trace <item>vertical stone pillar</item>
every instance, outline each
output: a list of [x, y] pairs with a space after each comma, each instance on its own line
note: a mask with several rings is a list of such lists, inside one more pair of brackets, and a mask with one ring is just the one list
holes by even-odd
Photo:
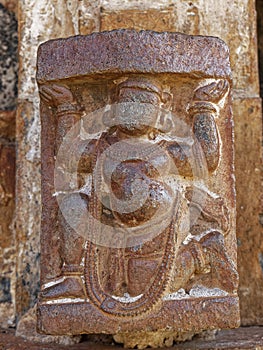
[[[36, 72], [36, 57], [38, 45], [44, 41], [54, 38], [72, 35], [79, 33], [79, 12], [83, 5], [89, 14], [89, 1], [77, 2], [66, 2], [61, 0], [54, 2], [38, 0], [24, 0], [19, 2], [19, 32], [20, 50], [19, 55], [20, 59], [17, 125], [17, 185], [16, 222], [16, 232], [17, 254], [16, 310], [18, 317], [35, 303], [39, 289], [39, 268], [40, 244], [39, 240], [41, 207], [40, 188], [40, 132], [39, 109], [39, 99], [37, 91], [35, 78]], [[93, 17], [86, 16], [84, 25], [88, 26]], [[90, 29], [96, 30], [96, 23], [90, 23]]]
[[0, 321], [1, 327], [7, 327], [14, 326], [15, 318], [15, 286], [16, 272], [15, 274], [16, 257], [15, 240], [12, 228], [13, 219], [15, 207], [15, 144], [14, 140], [15, 124], [15, 111], [0, 111]]
[[12, 227], [15, 204], [15, 113], [17, 85], [17, 24], [15, 14], [11, 12], [4, 6], [0, 3], [0, 323], [1, 327], [7, 327], [14, 326], [15, 318], [15, 286], [16, 270], [15, 272], [16, 258], [15, 239]]

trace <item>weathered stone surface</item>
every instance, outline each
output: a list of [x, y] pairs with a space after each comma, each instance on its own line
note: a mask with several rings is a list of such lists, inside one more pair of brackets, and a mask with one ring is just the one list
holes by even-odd
[[18, 66], [17, 47], [17, 22], [14, 14], [9, 11], [0, 3], [0, 110], [10, 110], [14, 109], [16, 105], [17, 89], [17, 70]]
[[[143, 73], [168, 73], [189, 74], [194, 77], [210, 77], [217, 78], [224, 77], [231, 78], [228, 47], [219, 39], [210, 37], [187, 36], [179, 33], [170, 33], [160, 34], [149, 31], [145, 31], [137, 32], [133, 30], [122, 30], [103, 33], [94, 33], [89, 36], [78, 36], [58, 41], [50, 41], [40, 46], [38, 52], [39, 59], [38, 64], [37, 77], [39, 82], [78, 77], [87, 76], [85, 75]], [[150, 41], [152, 45], [147, 47], [148, 52], [147, 56], [143, 55], [146, 45]], [[63, 59], [63, 65], [61, 65], [61, 59]]]
[[17, 258], [17, 274], [16, 297], [18, 301], [16, 305], [16, 312], [18, 320], [23, 313], [35, 304], [36, 299], [39, 288], [40, 220], [41, 211], [40, 186], [40, 132], [39, 109], [39, 101], [35, 79], [37, 48], [40, 43], [49, 39], [60, 37], [65, 37], [79, 33], [79, 8], [89, 13], [89, 1], [73, 2], [66, 2], [61, 0], [56, 2], [48, 2], [41, 0], [36, 0], [33, 7], [31, 0], [19, 1], [18, 20], [20, 24], [20, 31], [19, 35], [20, 45], [19, 55], [20, 59], [19, 110], [17, 116], [17, 190], [16, 219], [17, 252], [19, 251]]
[[84, 35], [91, 34], [89, 33], [100, 31], [100, 25], [101, 1], [99, 0], [86, 0], [79, 2], [78, 6], [79, 6], [78, 10], [79, 20], [78, 18], [79, 30], [78, 34]]
[[[16, 199], [16, 250], [21, 253], [17, 256], [16, 298], [20, 301], [16, 305], [16, 312], [19, 316], [27, 311], [29, 307], [34, 305], [39, 288], [39, 249], [35, 249], [39, 246], [39, 219], [38, 217], [40, 208], [39, 195], [39, 191], [40, 181], [36, 167], [40, 165], [38, 158], [38, 151], [37, 118], [33, 113], [33, 103], [21, 100], [18, 107], [17, 118], [17, 137], [18, 147], [17, 151], [16, 184], [16, 190], [19, 195]], [[31, 181], [25, 181], [29, 175]]]
[[[219, 38], [187, 36], [175, 33], [140, 32], [120, 30], [51, 41], [41, 45], [38, 54], [38, 81], [41, 100], [42, 144], [41, 150], [42, 174], [41, 290], [38, 308], [38, 330], [52, 335], [92, 333], [116, 334], [116, 339], [134, 347], [171, 345], [175, 340], [183, 340], [204, 330], [237, 327], [239, 323], [239, 310], [237, 294], [237, 284], [235, 230], [235, 199], [233, 165], [232, 119], [230, 103], [230, 69], [226, 46]], [[137, 185], [140, 195], [146, 195], [146, 199], [136, 197], [134, 184], [141, 180]]]
[[262, 154], [261, 150], [262, 140], [262, 130], [260, 126], [262, 122], [261, 111], [261, 99], [256, 98], [254, 99], [239, 99], [235, 100], [233, 105], [234, 109], [235, 123], [235, 153], [236, 151], [235, 163], [236, 175], [239, 180], [236, 184], [237, 198], [237, 212], [238, 210], [237, 220], [238, 256], [240, 281], [239, 293], [241, 304], [241, 313], [242, 321], [243, 325], [263, 324], [263, 307], [262, 303], [263, 287], [263, 273], [262, 254], [263, 250], [262, 233], [262, 227], [260, 223], [262, 185], [261, 187], [262, 176]]
[[[152, 16], [158, 8], [165, 16], [165, 21], [170, 24], [167, 30], [180, 31], [189, 34], [199, 34], [214, 35], [223, 39], [228, 45], [230, 49], [230, 56], [233, 73], [233, 81], [234, 97], [244, 96], [239, 110], [240, 99], [236, 99], [234, 112], [235, 118], [237, 186], [237, 234], [242, 242], [242, 246], [238, 247], [239, 261], [241, 311], [241, 318], [244, 325], [262, 324], [261, 296], [262, 292], [262, 274], [260, 266], [260, 259], [262, 252], [260, 235], [262, 231], [259, 222], [259, 214], [262, 213], [263, 200], [261, 180], [262, 174], [260, 163], [261, 156], [260, 135], [262, 128], [262, 119], [258, 100], [258, 107], [255, 108], [253, 97], [258, 96], [258, 78], [255, 6], [254, 1], [226, 1], [222, 7], [220, 2], [206, 1], [179, 2], [165, 1], [159, 4], [153, 3], [144, 3], [143, 11], [137, 1], [117, 2], [111, 3], [107, 1], [102, 2], [103, 10], [101, 17], [101, 30], [107, 30], [121, 28], [130, 28], [134, 26], [137, 30], [146, 29], [162, 30], [163, 24], [159, 21], [159, 17], [153, 20]], [[259, 32], [259, 58], [262, 66], [262, 13], [262, 1], [257, 1]], [[253, 109], [253, 122], [247, 120], [249, 113], [244, 112], [244, 104], [248, 105], [247, 110]], [[247, 183], [253, 184], [252, 199], [247, 193]], [[257, 137], [248, 135], [248, 139], [244, 141], [244, 127]], [[222, 18], [228, 19], [223, 21], [225, 25], [220, 25]], [[257, 170], [251, 174], [251, 169], [257, 168]], [[209, 11], [213, 6], [213, 12]], [[246, 160], [249, 153], [249, 161]]]
[[[73, 306], [68, 304], [60, 305], [40, 305], [38, 310], [39, 322], [38, 326], [41, 331], [48, 334], [76, 334], [81, 331], [88, 334], [102, 332], [108, 334], [119, 334], [121, 329], [122, 334], [116, 336], [117, 342], [122, 338], [124, 342], [133, 337], [133, 332], [135, 332], [134, 341], [138, 344], [145, 343], [150, 338], [151, 332], [156, 332], [156, 338], [160, 344], [162, 338], [168, 336], [176, 341], [179, 340], [191, 339], [195, 334], [200, 333], [205, 329], [214, 329], [213, 324], [217, 323], [217, 328], [231, 328], [238, 327], [238, 322], [233, 320], [233, 315], [238, 313], [238, 303], [235, 297], [227, 299], [221, 298], [216, 299], [217, 306], [215, 311], [215, 298], [206, 298], [207, 301], [201, 300], [195, 302], [191, 301], [167, 302], [159, 312], [151, 315], [147, 320], [143, 319], [134, 319], [131, 325], [127, 318], [123, 323], [120, 319], [109, 318], [89, 303], [79, 303]], [[83, 322], [84, 317], [89, 320], [88, 324]], [[136, 332], [141, 332], [141, 336], [136, 338]], [[192, 309], [197, 310], [193, 315]], [[166, 331], [164, 324], [170, 331]], [[124, 332], [128, 333], [127, 339]], [[180, 328], [180, 332], [174, 330]], [[155, 337], [152, 337], [153, 342]], [[145, 333], [141, 331], [144, 329]]]
[[262, 0], [258, 0], [256, 1], [257, 21], [257, 29], [258, 49], [258, 57], [259, 69], [260, 87], [261, 97], [263, 94], [263, 19], [262, 15], [263, 11], [263, 2]]
[[[213, 349], [250, 350], [263, 350], [263, 332], [262, 327], [243, 327], [233, 330], [227, 330], [219, 331], [214, 335], [213, 339], [204, 337], [203, 335], [194, 339], [195, 340], [175, 344], [169, 348], [166, 347], [162, 349], [182, 349], [193, 350], [200, 349], [209, 350]], [[68, 349], [73, 350], [107, 350], [122, 349], [121, 345], [117, 345], [110, 341], [106, 344], [104, 344], [89, 340], [84, 340], [79, 344], [66, 346], [55, 344], [45, 344], [44, 346], [40, 343], [30, 342], [20, 337], [15, 337], [13, 330], [3, 331], [5, 332], [0, 332], [0, 347], [4, 350], [41, 350], [45, 349], [58, 350], [64, 350]]]
[[13, 221], [15, 205], [15, 144], [14, 140], [15, 136], [15, 111], [17, 92], [17, 65], [18, 61], [17, 54], [17, 24], [14, 13], [9, 12], [15, 10], [10, 4], [0, 1], [0, 326], [6, 328], [14, 325], [15, 321], [15, 274], [16, 256], [15, 241], [13, 229]]
[[13, 111], [0, 111], [0, 138], [5, 139], [5, 141], [13, 141], [15, 137], [15, 116], [16, 112], [15, 110]]
[[0, 0], [0, 4], [2, 4], [7, 10], [16, 14], [17, 14], [17, 8], [18, 2], [15, 0]]
[[15, 296], [15, 273], [16, 255], [15, 242], [12, 225], [13, 221], [15, 205], [15, 146], [14, 142], [15, 134], [15, 111], [17, 92], [17, 23], [14, 14], [10, 12], [12, 6], [5, 7], [0, 1], [0, 325], [6, 328], [14, 325], [15, 319], [15, 312], [14, 308]]
[[[111, 2], [107, 0], [102, 0], [101, 5], [103, 10], [101, 17], [101, 30], [109, 30], [123, 28], [135, 28], [138, 30], [147, 30], [145, 29], [160, 31], [166, 30], [188, 34], [197, 35], [206, 35], [219, 37], [226, 42], [230, 49], [230, 57], [233, 76], [234, 90], [235, 94], [243, 96], [252, 97], [258, 94], [258, 77], [257, 54], [256, 29], [256, 17], [254, 0], [237, 0], [233, 1], [229, 0], [225, 1], [223, 7], [221, 2], [214, 3], [214, 0], [174, 1], [169, 0], [157, 1], [149, 1], [142, 2], [135, 0], [117, 1]], [[162, 16], [154, 15], [157, 11], [161, 11], [160, 13], [164, 15], [164, 22], [162, 22]]]
[[1, 217], [0, 222], [1, 228], [0, 245], [3, 249], [7, 248], [11, 248], [13, 244], [13, 237], [10, 231], [9, 226], [11, 224], [13, 216], [14, 205], [15, 177], [14, 179], [15, 169], [15, 152], [14, 145], [7, 144], [0, 144], [0, 165], [1, 163], [0, 172], [0, 187], [1, 209]]
[[[262, 0], [258, 0], [257, 2], [256, 0], [257, 18], [257, 26], [258, 48], [259, 69], [260, 87], [260, 95], [262, 99], [263, 93], [263, 18], [262, 13], [263, 15], [263, 2]], [[260, 209], [259, 207], [260, 213], [260, 223], [262, 227], [263, 225], [263, 181], [261, 184], [261, 196]], [[258, 118], [258, 128], [259, 130], [262, 124], [262, 120]], [[263, 177], [262, 173], [263, 169], [262, 169], [259, 175], [262, 179]], [[257, 304], [256, 302], [255, 305]]]
[[122, 343], [125, 348], [134, 348], [143, 349], [149, 347], [154, 348], [158, 348], [160, 347], [164, 349], [171, 348], [177, 348], [176, 344], [191, 344], [191, 340], [196, 338], [204, 340], [208, 341], [212, 341], [216, 339], [217, 330], [210, 331], [205, 331], [198, 334], [198, 336], [193, 333], [186, 333], [176, 337], [175, 332], [167, 331], [162, 333], [158, 332], [143, 332], [122, 334], [118, 334], [114, 336], [115, 343]]
[[9, 327], [14, 325], [15, 318], [14, 305], [15, 262], [16, 255], [15, 242], [11, 226], [13, 219], [15, 203], [15, 145], [0, 138], [0, 322], [2, 327]]
[[[76, 3], [61, 2], [51, 3], [40, 0], [35, 2], [33, 7], [31, 1], [19, 2], [20, 8], [21, 36], [21, 64], [24, 68], [21, 74], [20, 100], [34, 101], [27, 113], [31, 116], [29, 120], [25, 119], [25, 126], [18, 128], [19, 141], [20, 167], [24, 169], [22, 177], [18, 178], [18, 183], [21, 183], [19, 193], [24, 199], [18, 209], [18, 222], [20, 229], [18, 236], [29, 244], [20, 243], [21, 255], [18, 259], [18, 276], [23, 276], [27, 282], [19, 282], [20, 287], [18, 295], [18, 301], [24, 294], [26, 288], [30, 292], [29, 280], [33, 290], [37, 290], [38, 270], [38, 265], [34, 263], [29, 274], [26, 264], [31, 263], [31, 258], [26, 255], [28, 250], [37, 255], [39, 251], [38, 235], [40, 230], [39, 225], [40, 209], [39, 178], [40, 174], [39, 166], [39, 152], [32, 165], [25, 158], [24, 148], [28, 150], [29, 138], [32, 145], [39, 145], [39, 123], [38, 102], [35, 81], [34, 83], [36, 48], [39, 43], [49, 39], [76, 34], [88, 34], [90, 30], [100, 30], [99, 21], [100, 4], [103, 9], [101, 26], [117, 17], [117, 13], [122, 10], [135, 11], [131, 16], [137, 29], [153, 29], [150, 24], [151, 10], [148, 21], [145, 15], [143, 24], [140, 13], [150, 8], [166, 10], [170, 5], [176, 6], [174, 11], [175, 21], [174, 30], [194, 34], [215, 35], [225, 40], [230, 47], [231, 57], [234, 79], [235, 94], [252, 97], [258, 94], [256, 38], [255, 22], [254, 1], [225, 1], [224, 3], [211, 1], [195, 1], [189, 2], [157, 1], [149, 0], [142, 3], [137, 1], [104, 1], [100, 3], [94, 1], [90, 2], [85, 0], [80, 2], [81, 7], [77, 8]], [[251, 309], [257, 312], [257, 322], [261, 322], [259, 313], [260, 309], [255, 306], [259, 304], [260, 293], [255, 297], [254, 292], [257, 288], [246, 296], [246, 306], [248, 315]], [[34, 200], [28, 200], [28, 192], [31, 188], [32, 179], [38, 179], [35, 183]], [[250, 249], [246, 251], [247, 257], [244, 267], [251, 257], [254, 259], [254, 250]], [[25, 310], [35, 299], [35, 291], [24, 305]], [[258, 235], [258, 226], [252, 225], [250, 235]], [[123, 11], [121, 26], [128, 22], [130, 14], [126, 17]], [[253, 277], [254, 269], [247, 273], [245, 266], [240, 272]], [[248, 196], [242, 199], [247, 206], [252, 202]], [[258, 123], [255, 130], [261, 130], [261, 121], [257, 116]], [[32, 228], [31, 235], [27, 235], [28, 226]], [[250, 319], [252, 325], [255, 320], [252, 315]], [[239, 231], [243, 234], [243, 227], [239, 226]], [[243, 242], [248, 241], [244, 233]], [[136, 10], [139, 15], [136, 22]], [[242, 181], [240, 187], [248, 181]], [[20, 231], [25, 232], [20, 237]], [[33, 219], [34, 225], [29, 224]], [[256, 275], [259, 276], [259, 268]], [[243, 278], [241, 276], [241, 288]], [[18, 304], [19, 314], [21, 310]], [[158, 30], [156, 24], [154, 29]], [[20, 113], [18, 119], [20, 124]], [[72, 32], [72, 22], [74, 30]], [[261, 190], [257, 189], [257, 193]]]
[[101, 24], [101, 31], [108, 30], [112, 30], [121, 28], [124, 29], [147, 30], [147, 29], [157, 31], [159, 32], [164, 31], [175, 31], [175, 15], [173, 7], [165, 9], [158, 9], [148, 8], [144, 10], [140, 9], [124, 9], [121, 5], [119, 10], [109, 12], [102, 10], [100, 18]]
[[16, 332], [16, 336], [24, 338], [28, 341], [42, 343], [49, 343], [65, 345], [69, 346], [74, 344], [78, 344], [81, 340], [81, 336], [54, 336], [42, 335], [37, 333], [36, 326], [36, 306], [28, 311], [20, 320], [17, 325]]

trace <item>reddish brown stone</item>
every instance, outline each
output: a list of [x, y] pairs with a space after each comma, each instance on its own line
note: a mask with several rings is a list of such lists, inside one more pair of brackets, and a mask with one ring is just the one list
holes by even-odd
[[15, 145], [11, 140], [13, 139], [15, 132], [15, 112], [0, 112], [0, 320], [2, 327], [8, 327], [14, 325], [15, 318], [14, 307], [14, 302], [13, 298], [14, 294], [13, 287], [13, 281], [15, 272], [16, 256], [16, 252], [14, 236], [12, 226], [14, 216], [15, 202]]
[[[52, 334], [110, 333], [125, 337], [126, 332], [173, 332], [172, 339], [185, 339], [186, 334], [195, 334], [207, 329], [238, 327], [238, 312], [235, 229], [235, 199], [233, 165], [232, 118], [230, 102], [231, 76], [227, 46], [219, 39], [210, 37], [196, 37], [175, 33], [138, 32], [121, 30], [51, 41], [40, 46], [38, 60], [38, 82], [41, 101], [42, 139], [42, 175], [41, 290], [38, 311], [38, 328], [40, 332]], [[108, 104], [110, 108], [98, 110]]]
[[13, 243], [13, 236], [11, 232], [9, 227], [11, 223], [13, 218], [15, 190], [15, 150], [14, 145], [6, 145], [0, 144], [0, 199], [1, 197], [0, 206], [0, 225], [2, 234], [0, 236], [0, 246], [2, 249], [11, 248]]
[[[133, 332], [146, 331], [150, 332], [155, 331], [169, 329], [169, 330], [180, 329], [185, 333], [203, 329], [214, 329], [214, 324], [221, 329], [238, 327], [239, 323], [238, 319], [233, 320], [233, 315], [237, 315], [239, 308], [237, 298], [233, 297], [225, 298], [205, 298], [201, 297], [197, 300], [193, 300], [167, 301], [162, 303], [163, 305], [153, 312], [150, 317], [125, 319], [113, 318], [107, 315], [101, 310], [89, 303], [82, 303], [67, 305], [63, 304], [59, 305], [40, 305], [38, 310], [39, 324], [41, 331], [48, 334], [64, 334], [95, 333], [102, 332], [108, 334], [115, 334], [119, 332], [120, 328], [122, 332]], [[82, 323], [82, 319], [89, 320], [89, 323]], [[92, 314], [92, 321], [90, 316]]]
[[[143, 31], [137, 32], [133, 30], [115, 30], [115, 31], [100, 33], [92, 33], [91, 35], [70, 37], [66, 39], [52, 40], [43, 44], [39, 48], [38, 57], [38, 67], [37, 78], [39, 82], [44, 82], [76, 77], [80, 78], [86, 75], [113, 74], [142, 73], [166, 73], [189, 74], [194, 77], [205, 77], [222, 78], [220, 77], [230, 78], [231, 74], [229, 60], [229, 51], [224, 42], [217, 38], [212, 37], [190, 36], [178, 33], [160, 33], [148, 31]], [[147, 46], [147, 56], [143, 55]], [[150, 40], [151, 45], [147, 45]], [[63, 58], [63, 64], [60, 63]]]
[[16, 112], [15, 110], [13, 111], [0, 111], [0, 136], [1, 138], [14, 139], [15, 137], [15, 118]]

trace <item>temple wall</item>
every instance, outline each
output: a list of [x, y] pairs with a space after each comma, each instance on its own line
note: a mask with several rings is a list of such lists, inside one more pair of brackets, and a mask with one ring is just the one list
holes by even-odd
[[[166, 0], [128, 1], [85, 0], [72, 2], [40, 0], [20, 0], [18, 7], [16, 2], [2, 0], [0, 1], [10, 13], [17, 12], [19, 40], [19, 79], [17, 104], [10, 102], [11, 112], [6, 110], [6, 102], [0, 93], [0, 232], [1, 236], [0, 243], [0, 312], [0, 321], [2, 326], [12, 325], [15, 321], [15, 314], [18, 318], [34, 305], [39, 288], [39, 248], [41, 204], [40, 197], [40, 139], [39, 100], [35, 77], [37, 48], [40, 43], [55, 38], [120, 28], [151, 29], [157, 31], [178, 31], [188, 34], [218, 36], [229, 45], [233, 77], [233, 104], [235, 127], [237, 214], [238, 261], [240, 278], [239, 297], [240, 295], [242, 325], [263, 325], [263, 261], [262, 220], [260, 225], [261, 203], [261, 154], [262, 126], [261, 103], [259, 88], [255, 0], [224, 0], [217, 3], [213, 0], [171, 1]], [[16, 120], [16, 197], [15, 226], [13, 222], [14, 205], [14, 184], [5, 171], [14, 179], [14, 156], [15, 124], [12, 110], [17, 109]], [[259, 41], [259, 49], [263, 48], [261, 35]], [[262, 9], [258, 0], [258, 11]], [[4, 114], [4, 128], [1, 123]]]

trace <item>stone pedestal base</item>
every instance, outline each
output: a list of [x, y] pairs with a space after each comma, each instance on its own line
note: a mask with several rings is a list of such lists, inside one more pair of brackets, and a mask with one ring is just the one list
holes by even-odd
[[[143, 329], [145, 332], [160, 331], [173, 331], [179, 334], [183, 329], [183, 333], [190, 332], [197, 334], [204, 330], [232, 328], [238, 327], [239, 304], [237, 296], [213, 297], [204, 298], [202, 295], [202, 298], [175, 300], [169, 300], [163, 301], [158, 310], [156, 308], [152, 315], [148, 313], [139, 317], [135, 317], [131, 319], [113, 317], [101, 311], [93, 305], [88, 302], [78, 302], [74, 304], [55, 304], [39, 303], [38, 308], [38, 331], [48, 334], [57, 335], [67, 334], [69, 335], [99, 333], [114, 334], [126, 332], [137, 332]], [[163, 327], [164, 323], [166, 326], [165, 330]]]

